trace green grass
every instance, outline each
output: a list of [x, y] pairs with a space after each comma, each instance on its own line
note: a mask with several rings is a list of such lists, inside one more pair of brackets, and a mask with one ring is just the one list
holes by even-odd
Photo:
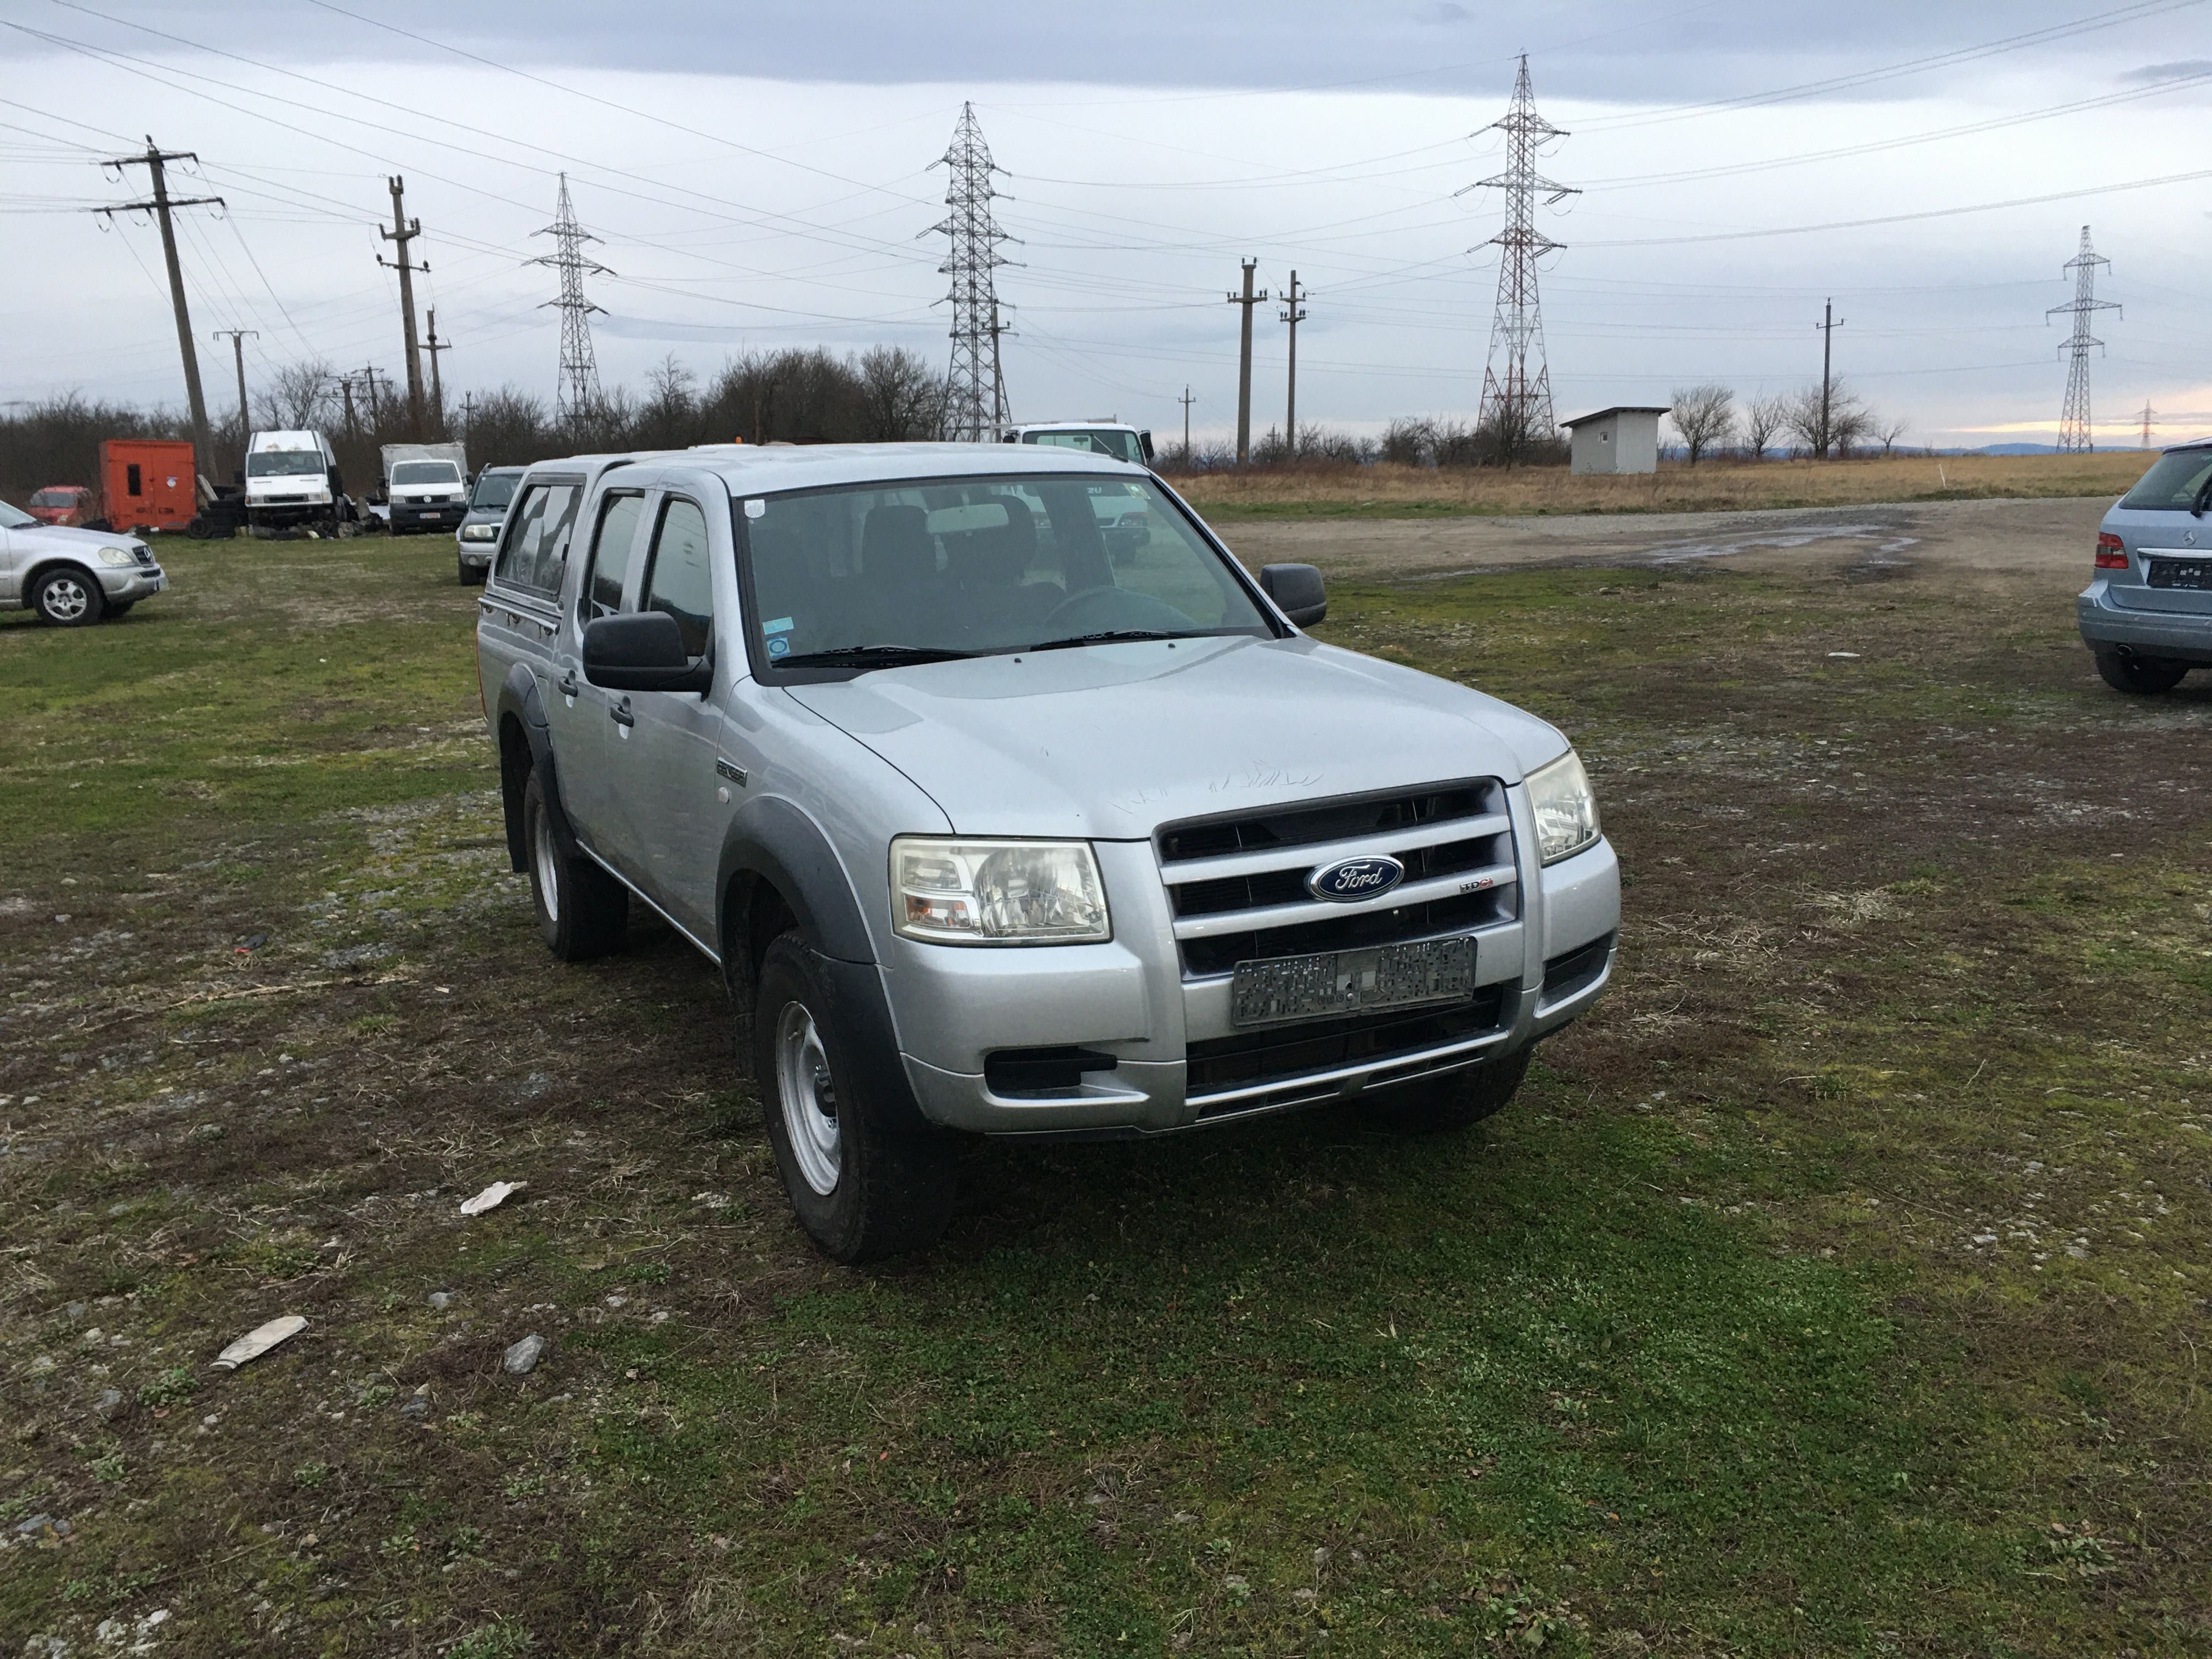
[[[963, 1655], [2202, 1655], [2211, 1653], [2203, 1380], [2212, 1124], [2203, 1069], [2212, 877], [2196, 776], [2212, 700], [2124, 702], [2088, 679], [2061, 594], [1954, 595], [1932, 581], [1582, 570], [1334, 592], [1332, 637], [1498, 690], [1561, 723], [1589, 758], [1627, 876], [1624, 975], [1598, 1012], [1546, 1048], [1515, 1106], [1474, 1135], [1407, 1143], [1332, 1113], [1152, 1145], [976, 1149], [953, 1233], [933, 1255], [866, 1274], [825, 1267], [791, 1227], [710, 972], [662, 929], [640, 925], [625, 955], [577, 969], [546, 959], [503, 853], [468, 654], [473, 603], [432, 540], [335, 550], [307, 592], [299, 544], [177, 550], [178, 589], [105, 631], [0, 630], [0, 676], [19, 701], [0, 777], [0, 954], [9, 988], [0, 1056], [2, 1522], [67, 1518], [6, 1556], [0, 1634], [94, 1646], [98, 1623], [167, 1610], [161, 1651]], [[223, 1341], [287, 1310], [310, 1330], [234, 1376], [207, 1369]], [[493, 1177], [530, 1183], [498, 1212], [464, 1224], [455, 1205]], [[551, 1346], [527, 1380], [500, 1371], [505, 1346], [533, 1330]]]

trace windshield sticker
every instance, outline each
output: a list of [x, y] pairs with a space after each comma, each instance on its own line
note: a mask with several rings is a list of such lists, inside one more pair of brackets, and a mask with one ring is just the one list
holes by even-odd
[[767, 622], [763, 626], [763, 633], [769, 635], [775, 635], [792, 631], [795, 626], [793, 618], [787, 617]]
[[768, 643], [768, 652], [773, 657], [781, 657], [787, 654], [790, 649], [790, 642], [788, 639], [779, 636], [769, 640]]
[[748, 519], [758, 519], [763, 517], [767, 509], [767, 503], [762, 498], [750, 498], [745, 500], [743, 504], [745, 515]]

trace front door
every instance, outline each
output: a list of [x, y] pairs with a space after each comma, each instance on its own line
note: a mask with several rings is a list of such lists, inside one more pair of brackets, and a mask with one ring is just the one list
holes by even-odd
[[[630, 696], [632, 718], [623, 763], [623, 869], [684, 929], [710, 945], [716, 937], [715, 890], [722, 842], [733, 810], [732, 781], [716, 769], [722, 753], [723, 717], [710, 694], [641, 692]], [[718, 556], [708, 516], [696, 501], [672, 493], [659, 497], [635, 609], [663, 611], [676, 617], [692, 659], [716, 658], [714, 577], [717, 559], [729, 562], [726, 546]], [[718, 517], [727, 526], [726, 507]]]

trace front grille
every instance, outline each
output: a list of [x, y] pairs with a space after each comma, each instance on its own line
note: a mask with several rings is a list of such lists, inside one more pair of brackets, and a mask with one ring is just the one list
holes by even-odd
[[[1494, 780], [1471, 780], [1171, 824], [1158, 831], [1157, 845], [1187, 978], [1227, 973], [1239, 962], [1407, 941], [1491, 926], [1517, 915], [1513, 844], [1503, 787]], [[1304, 883], [1310, 871], [1333, 859], [1388, 853], [1404, 866], [1398, 902], [1339, 906], [1312, 900]]]
[[[1498, 1029], [1504, 1014], [1504, 985], [1481, 988], [1471, 1000], [1443, 1008], [1382, 1013], [1310, 1023], [1194, 1042], [1187, 1048], [1187, 1093], [1193, 1097], [1260, 1085], [1436, 1048]], [[1223, 1109], [1237, 1109], [1243, 1103], [1228, 1103]]]
[[155, 560], [149, 548], [141, 545], [134, 549], [134, 556], [137, 564], [141, 568], [149, 569], [155, 568]]

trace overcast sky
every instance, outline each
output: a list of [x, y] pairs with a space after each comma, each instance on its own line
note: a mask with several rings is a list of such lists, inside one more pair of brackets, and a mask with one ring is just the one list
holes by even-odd
[[[1515, 53], [1528, 52], [1540, 109], [1571, 134], [1547, 149], [1547, 174], [1582, 190], [1540, 221], [1566, 247], [1545, 261], [1542, 296], [1549, 364], [1562, 416], [1717, 379], [1749, 395], [1818, 377], [1822, 301], [1836, 299], [1838, 369], [1919, 443], [2048, 439], [2064, 386], [2062, 270], [2087, 222], [2106, 258], [2095, 383], [2100, 442], [2132, 445], [2148, 399], [2164, 440], [2212, 430], [2203, 258], [2212, 226], [2212, 165], [2201, 158], [2212, 64], [2201, 43], [2212, 0], [1967, 0], [1817, 9], [1593, 0], [1508, 8], [1462, 0], [1199, 6], [1143, 0], [1085, 9], [967, 0], [934, 5], [428, 4], [416, 0], [0, 0], [12, 74], [0, 91], [0, 399], [65, 392], [175, 404], [182, 389], [156, 233], [82, 210], [142, 193], [143, 169], [118, 180], [94, 163], [155, 139], [201, 157], [173, 185], [228, 204], [183, 214], [182, 253], [211, 405], [235, 404], [229, 351], [210, 331], [245, 327], [250, 381], [298, 359], [401, 370], [395, 279], [374, 263], [395, 171], [421, 221], [447, 388], [554, 390], [558, 343], [544, 237], [562, 169], [610, 276], [590, 286], [602, 378], [632, 383], [672, 351], [702, 374], [742, 349], [892, 341], [946, 355], [941, 155], [966, 99], [1006, 169], [1007, 383], [1018, 418], [1108, 414], [1176, 432], [1187, 384], [1202, 434], [1234, 421], [1237, 259], [1257, 258], [1261, 285], [1311, 289], [1300, 341], [1302, 417], [1370, 431], [1396, 413], [1474, 414], [1490, 337], [1499, 193], [1466, 187], [1495, 173]], [[1272, 304], [1259, 311], [1255, 424], [1282, 418], [1285, 332]]]

